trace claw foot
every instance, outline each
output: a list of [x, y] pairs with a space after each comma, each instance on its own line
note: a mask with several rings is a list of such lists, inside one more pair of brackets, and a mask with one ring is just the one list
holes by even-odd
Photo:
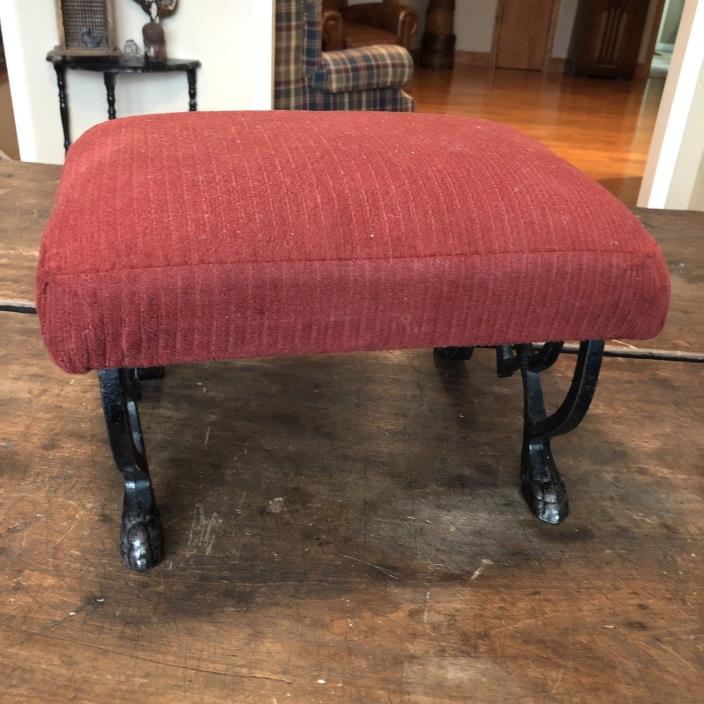
[[146, 571], [157, 565], [162, 560], [163, 550], [163, 544], [161, 526], [158, 517], [143, 517], [137, 518], [126, 516], [123, 519], [121, 541], [121, 549], [123, 561], [128, 568], [137, 571]]
[[522, 482], [522, 493], [532, 513], [543, 522], [551, 524], [558, 524], [566, 518], [569, 512], [569, 503], [566, 491], [562, 481], [542, 482], [525, 478]]
[[558, 470], [549, 452], [542, 448], [532, 448], [524, 457], [521, 474], [521, 488], [522, 494], [532, 513], [541, 521], [553, 525], [561, 522], [569, 515], [569, 502], [566, 488], [561, 478]]

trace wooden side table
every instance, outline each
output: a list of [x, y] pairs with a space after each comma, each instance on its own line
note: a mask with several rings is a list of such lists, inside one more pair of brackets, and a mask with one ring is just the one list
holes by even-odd
[[64, 137], [64, 147], [66, 152], [71, 144], [68, 100], [65, 74], [67, 69], [90, 71], [103, 73], [107, 96], [108, 112], [108, 119], [116, 119], [115, 96], [116, 76], [120, 73], [130, 73], [135, 74], [169, 72], [185, 72], [188, 80], [189, 111], [197, 111], [196, 71], [202, 64], [197, 60], [169, 59], [165, 62], [145, 61], [144, 57], [128, 58], [121, 57], [115, 58], [65, 56], [52, 51], [47, 54], [47, 60], [53, 64], [57, 78], [60, 112]]

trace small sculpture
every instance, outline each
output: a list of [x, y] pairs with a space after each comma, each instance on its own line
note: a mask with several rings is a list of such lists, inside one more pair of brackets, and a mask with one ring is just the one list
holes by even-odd
[[143, 28], [144, 50], [145, 60], [161, 62], [167, 61], [165, 35], [161, 24], [161, 20], [173, 14], [177, 8], [178, 0], [135, 0], [149, 16], [150, 20]]
[[83, 26], [80, 30], [80, 38], [84, 45], [88, 48], [95, 48], [101, 46], [103, 43], [103, 39], [94, 37], [90, 28]]
[[166, 61], [166, 48], [164, 31], [160, 23], [154, 22], [149, 22], [143, 26], [144, 51], [145, 59], [152, 61], [161, 62]]
[[137, 59], [141, 57], [143, 53], [136, 41], [132, 39], [128, 39], [125, 44], [123, 51], [124, 59]]

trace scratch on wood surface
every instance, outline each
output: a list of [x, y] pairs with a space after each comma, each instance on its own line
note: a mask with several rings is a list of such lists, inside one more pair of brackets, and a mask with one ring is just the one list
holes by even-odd
[[58, 539], [53, 545], [52, 547], [55, 548], [68, 536], [77, 524], [77, 520], [74, 520], [69, 527]]
[[624, 346], [631, 349], [638, 349], [637, 347], [629, 343], [616, 339], [612, 339], [613, 342]]
[[659, 647], [672, 655], [678, 659], [690, 669], [697, 671], [695, 667], [691, 663], [684, 659], [681, 655], [671, 648], [667, 646], [662, 643], [658, 643]]
[[247, 491], [244, 491], [240, 501], [240, 503], [237, 509], [236, 508], [236, 513], [241, 513], [244, 503]]
[[194, 514], [188, 540], [188, 547], [203, 548], [207, 556], [211, 553], [216, 537], [216, 529], [222, 525], [223, 521], [216, 512], [213, 512], [210, 517], [206, 517], [202, 503], [197, 503], [194, 509]]
[[486, 566], [493, 565], [493, 561], [489, 559], [483, 558], [479, 566], [473, 573], [470, 579], [472, 581], [478, 578], [482, 574], [486, 567]]
[[395, 580], [400, 581], [400, 577], [393, 572], [379, 565], [373, 564], [352, 556], [341, 554], [340, 557], [356, 562], [360, 563], [379, 571], [386, 576]]
[[551, 688], [551, 694], [555, 694], [556, 693], [561, 681], [562, 681], [564, 674], [564, 670], [560, 670], [560, 671], [556, 679]]
[[206, 674], [226, 677], [236, 679], [250, 679], [263, 680], [285, 684], [293, 684], [294, 680], [286, 677], [257, 672], [253, 673], [228, 672], [207, 668], [184, 665], [155, 658], [150, 658], [131, 651], [122, 651], [108, 648], [99, 644], [74, 638], [63, 637], [57, 634], [52, 634], [23, 629], [26, 636], [33, 636], [70, 643], [74, 645], [81, 645], [88, 648], [121, 657], [129, 658], [162, 666]]

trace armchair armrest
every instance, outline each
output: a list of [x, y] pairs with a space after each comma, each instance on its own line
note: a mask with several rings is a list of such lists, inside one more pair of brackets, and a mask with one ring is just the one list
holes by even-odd
[[365, 3], [346, 7], [341, 12], [344, 20], [352, 22], [374, 26], [385, 30], [396, 35], [398, 43], [408, 49], [412, 46], [413, 38], [418, 30], [419, 22], [417, 13], [412, 9], [403, 5], [380, 3]]
[[313, 87], [335, 93], [351, 91], [403, 86], [410, 80], [413, 70], [413, 59], [407, 50], [402, 47], [393, 45], [384, 46], [379, 45], [356, 49], [323, 52], [321, 56], [322, 69], [308, 78]]
[[330, 51], [341, 50], [345, 48], [345, 42], [344, 21], [340, 13], [334, 10], [324, 10], [322, 16], [322, 24], [321, 28], [322, 36], [322, 45], [324, 51]]

